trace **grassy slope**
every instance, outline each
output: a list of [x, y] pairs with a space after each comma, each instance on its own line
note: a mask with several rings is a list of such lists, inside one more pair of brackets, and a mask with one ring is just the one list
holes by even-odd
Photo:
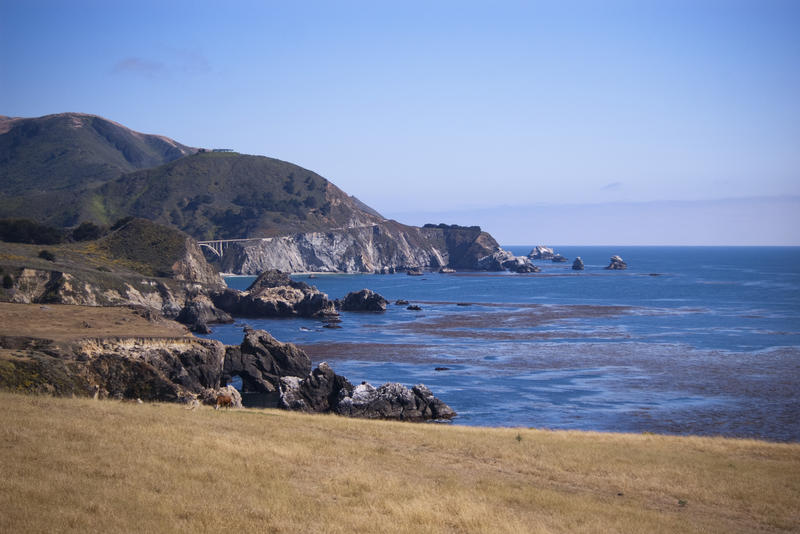
[[64, 189], [75, 189], [117, 178], [122, 173], [155, 166], [181, 157], [195, 150], [158, 136], [140, 134], [101, 117], [83, 114], [65, 113], [35, 118], [17, 120], [8, 132], [0, 134], [0, 181], [4, 186], [3, 193], [12, 195], [23, 194], [33, 191], [50, 191]]
[[[100, 221], [112, 221], [121, 216], [134, 215], [176, 227], [199, 239], [265, 236], [326, 229], [346, 225], [353, 212], [361, 212], [356, 203], [317, 174], [290, 163], [271, 158], [233, 153], [200, 153], [158, 167], [127, 174], [94, 191], [86, 207], [87, 217]], [[374, 215], [363, 212], [360, 218], [377, 219]]]
[[226, 531], [267, 532], [506, 532], [715, 532], [796, 531], [800, 525], [800, 446], [744, 440], [475, 428], [366, 421], [272, 411], [249, 410], [218, 412], [203, 408], [191, 412], [178, 405], [140, 405], [115, 402], [23, 396], [1, 393], [0, 430], [0, 532]]
[[122, 173], [155, 166], [171, 161], [193, 152], [191, 148], [159, 136], [141, 134], [97, 116], [72, 113], [65, 113], [43, 117], [17, 120], [9, 131], [0, 134], [0, 217], [26, 217], [59, 225], [70, 226], [79, 223], [82, 215], [79, 208], [84, 201], [81, 191], [85, 188], [95, 186], [116, 178]]

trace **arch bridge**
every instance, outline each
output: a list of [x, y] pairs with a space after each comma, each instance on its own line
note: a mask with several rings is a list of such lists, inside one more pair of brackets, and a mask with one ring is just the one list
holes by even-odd
[[251, 241], [256, 240], [251, 238], [243, 238], [241, 239], [211, 240], [205, 241], [198, 241], [198, 245], [201, 247], [204, 247], [210, 250], [217, 256], [221, 258], [223, 255], [225, 250], [231, 243], [238, 242]]

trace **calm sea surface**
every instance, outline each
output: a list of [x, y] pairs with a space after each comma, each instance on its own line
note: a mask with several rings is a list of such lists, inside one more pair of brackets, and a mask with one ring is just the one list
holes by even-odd
[[[216, 325], [210, 337], [232, 345], [241, 342], [243, 323], [270, 331], [277, 339], [302, 345], [315, 363], [326, 361], [353, 382], [424, 384], [458, 412], [455, 424], [738, 436], [800, 442], [800, 247], [555, 247], [570, 263], [538, 262], [541, 274], [475, 273], [408, 275], [295, 275], [336, 299], [361, 288], [374, 289], [392, 302], [385, 313], [342, 313], [341, 329], [325, 329], [319, 321], [304, 319], [241, 319], [232, 325]], [[629, 265], [626, 271], [604, 271], [611, 254], [620, 254]], [[254, 277], [231, 277], [226, 280], [231, 287], [245, 289]], [[575, 256], [582, 256], [587, 270], [576, 273], [569, 268]], [[401, 298], [423, 307], [417, 313], [392, 303]], [[505, 247], [517, 254], [527, 254], [532, 247]]]

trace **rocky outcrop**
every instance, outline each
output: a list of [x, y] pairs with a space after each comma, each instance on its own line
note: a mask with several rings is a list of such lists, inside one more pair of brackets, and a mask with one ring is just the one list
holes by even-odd
[[583, 261], [580, 257], [576, 257], [572, 265], [572, 269], [575, 270], [584, 270], [585, 266]]
[[417, 385], [410, 389], [398, 383], [388, 383], [376, 388], [365, 382], [355, 387], [345, 378], [337, 375], [324, 361], [305, 378], [294, 377], [285, 377], [281, 379], [280, 408], [307, 412], [322, 413], [330, 412], [346, 416], [373, 419], [391, 419], [413, 421], [450, 419], [457, 415], [449, 406], [432, 394], [428, 388], [423, 385]]
[[16, 244], [18, 253], [11, 264], [0, 265], [4, 272], [8, 273], [12, 284], [0, 292], [0, 299], [20, 303], [47, 303], [92, 306], [142, 306], [172, 319], [180, 318], [187, 324], [230, 321], [230, 317], [214, 307], [207, 297], [208, 290], [221, 291], [225, 284], [219, 274], [206, 262], [195, 241], [182, 232], [139, 219], [131, 219], [103, 238], [64, 250], [68, 259], [47, 264], [32, 257], [37, 247]]
[[187, 325], [194, 331], [205, 333], [203, 326], [216, 323], [232, 323], [233, 319], [230, 314], [214, 306], [209, 296], [204, 293], [197, 292], [188, 297], [176, 320]]
[[223, 375], [226, 382], [234, 376], [239, 376], [242, 380], [242, 389], [246, 392], [268, 393], [278, 391], [281, 378], [287, 376], [307, 376], [311, 370], [311, 361], [307, 354], [294, 344], [279, 342], [266, 331], [247, 329], [242, 343], [238, 346], [227, 346], [224, 364]]
[[229, 243], [221, 260], [221, 269], [225, 272], [241, 274], [256, 274], [269, 269], [278, 269], [285, 272], [400, 272], [414, 268], [437, 270], [444, 266], [463, 269], [476, 269], [477, 259], [499, 250], [499, 245], [489, 234], [476, 227], [421, 228], [403, 225], [394, 221], [384, 221], [367, 226], [340, 229], [323, 232], [314, 232]]
[[362, 383], [349, 392], [343, 389], [340, 393], [340, 397], [334, 411], [338, 414], [353, 417], [373, 419], [392, 419], [412, 421], [452, 419], [457, 414], [446, 404], [432, 394], [428, 388], [421, 384], [410, 389], [398, 383], [388, 383], [376, 388], [367, 383]]
[[225, 356], [225, 347], [219, 341], [192, 338], [172, 339], [143, 339], [120, 339], [86, 340], [78, 343], [74, 350], [77, 357], [85, 362], [85, 372], [89, 382], [95, 384], [101, 397], [138, 398], [143, 400], [176, 402], [189, 400], [199, 395], [211, 398], [221, 386], [222, 367]]
[[369, 289], [364, 289], [354, 292], [350, 292], [347, 296], [340, 300], [335, 300], [336, 308], [345, 311], [358, 311], [381, 312], [385, 311], [387, 306], [388, 302], [383, 296]]
[[529, 259], [522, 256], [515, 256], [510, 252], [504, 250], [500, 250], [490, 255], [485, 256], [479, 260], [477, 265], [479, 270], [494, 271], [502, 271], [507, 270], [518, 273], [525, 273], [538, 272], [541, 270], [531, 263]]
[[551, 260], [554, 263], [565, 263], [569, 260], [568, 259], [560, 254], [554, 254]]
[[336, 314], [334, 303], [329, 300], [326, 294], [303, 282], [294, 281], [286, 274], [276, 270], [263, 271], [245, 292], [229, 289], [211, 294], [211, 300], [215, 306], [233, 315], [251, 317], [287, 317], [291, 316], [310, 317], [323, 317]]
[[285, 377], [281, 379], [281, 392], [279, 404], [281, 408], [312, 413], [320, 413], [335, 412], [339, 403], [340, 395], [346, 395], [352, 392], [353, 386], [346, 378], [336, 374], [326, 362], [322, 363], [303, 379], [297, 376]]
[[610, 264], [604, 268], [610, 270], [623, 270], [627, 269], [627, 264], [623, 261], [621, 257], [617, 255], [615, 255], [610, 258]]
[[530, 253], [528, 254], [528, 258], [534, 260], [551, 260], [554, 255], [553, 249], [539, 245], [532, 249]]
[[243, 393], [280, 393], [279, 405], [287, 409], [318, 413], [334, 413], [356, 417], [410, 420], [447, 419], [456, 414], [422, 385], [409, 389], [398, 384], [387, 384], [376, 389], [367, 384], [355, 387], [323, 362], [312, 372], [309, 357], [294, 344], [277, 342], [268, 332], [248, 329], [240, 346], [225, 346], [217, 341], [191, 337], [151, 338], [83, 338], [73, 342], [58, 343], [44, 339], [0, 335], [0, 363], [0, 389], [61, 395], [93, 396], [100, 398], [136, 399], [150, 401], [216, 404], [219, 394], [231, 397], [231, 406], [241, 406], [241, 395], [227, 384], [233, 376], [241, 377]]

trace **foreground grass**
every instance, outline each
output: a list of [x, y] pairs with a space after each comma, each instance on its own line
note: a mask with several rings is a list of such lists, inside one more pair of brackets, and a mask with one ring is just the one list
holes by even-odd
[[359, 532], [722, 532], [794, 531], [800, 529], [800, 445], [728, 439], [479, 428], [366, 421], [274, 411], [245, 410], [216, 412], [205, 407], [192, 412], [180, 406], [0, 394], [0, 532], [163, 532], [186, 531], [342, 533]]

